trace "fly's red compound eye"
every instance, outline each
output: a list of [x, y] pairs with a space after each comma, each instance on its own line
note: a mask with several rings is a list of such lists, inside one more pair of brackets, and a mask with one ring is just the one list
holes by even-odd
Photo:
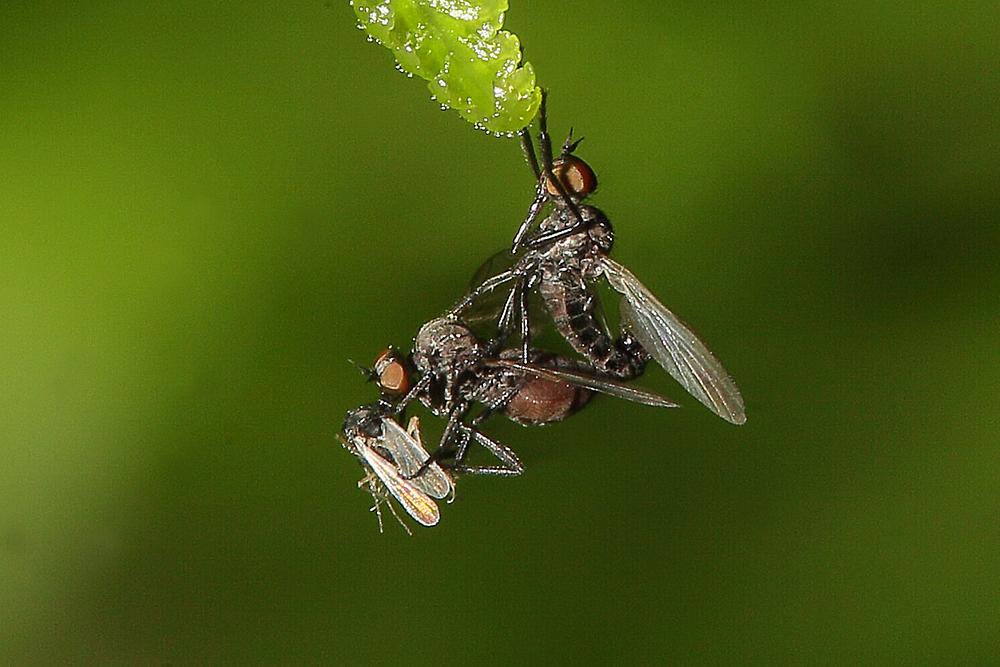
[[374, 362], [373, 367], [377, 376], [377, 381], [382, 392], [391, 395], [402, 395], [407, 393], [411, 387], [410, 377], [406, 363], [393, 348], [388, 348], [379, 355]]
[[[568, 194], [578, 199], [582, 199], [594, 192], [597, 187], [597, 177], [591, 168], [580, 158], [573, 156], [568, 156], [556, 160], [553, 164], [553, 171], [566, 190]], [[546, 179], [545, 187], [549, 195], [554, 197], [560, 194], [551, 179]]]

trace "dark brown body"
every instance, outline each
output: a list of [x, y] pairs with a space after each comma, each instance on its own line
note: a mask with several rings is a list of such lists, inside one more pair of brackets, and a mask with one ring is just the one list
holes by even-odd
[[[509, 419], [524, 425], [535, 425], [561, 421], [581, 408], [589, 402], [593, 392], [585, 388], [566, 382], [559, 382], [537, 377], [528, 377], [505, 406], [504, 412]], [[579, 370], [579, 365], [566, 359], [550, 355], [552, 359], [535, 359], [534, 363], [558, 368], [563, 367]]]
[[[454, 406], [464, 402], [481, 404], [491, 411], [501, 411], [513, 421], [524, 424], [543, 424], [562, 420], [587, 403], [592, 393], [589, 389], [568, 383], [538, 377], [522, 370], [491, 364], [486, 348], [460, 321], [441, 318], [425, 324], [416, 337], [413, 354], [414, 365], [419, 373], [433, 378], [428, 389], [418, 399], [433, 412], [442, 416], [449, 414]], [[594, 368], [556, 355], [533, 351], [529, 362], [542, 367], [588, 372]], [[499, 355], [499, 359], [518, 359], [520, 351], [508, 350]]]
[[[576, 351], [587, 359], [597, 371], [620, 380], [629, 380], [641, 375], [650, 357], [643, 347], [626, 332], [613, 340], [596, 313], [597, 302], [595, 294], [589, 284], [597, 279], [600, 258], [609, 253], [613, 243], [613, 233], [610, 222], [598, 208], [581, 205], [580, 212], [587, 224], [586, 230], [556, 241], [540, 252], [539, 271], [539, 293], [559, 332]], [[566, 209], [557, 209], [540, 224], [540, 231], [545, 232], [563, 229], [573, 222]]]

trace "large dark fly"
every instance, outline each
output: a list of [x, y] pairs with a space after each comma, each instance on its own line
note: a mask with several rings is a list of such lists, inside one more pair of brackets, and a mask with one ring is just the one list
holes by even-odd
[[[440, 446], [432, 458], [437, 460], [454, 459], [446, 465], [455, 472], [470, 474], [515, 475], [523, 472], [523, 466], [513, 451], [483, 433], [480, 426], [485, 419], [498, 412], [521, 424], [543, 424], [561, 420], [587, 403], [593, 391], [652, 406], [675, 407], [675, 403], [654, 393], [615, 381], [595, 371], [592, 365], [536, 350], [529, 350], [527, 362], [523, 360], [520, 350], [497, 351], [495, 344], [481, 341], [463, 322], [452, 318], [438, 318], [425, 324], [416, 335], [411, 359], [418, 379], [409, 393], [396, 405], [399, 411], [411, 400], [416, 398], [436, 415], [447, 420]], [[470, 441], [476, 441], [487, 449], [501, 462], [501, 466], [466, 466], [464, 462]], [[481, 408], [475, 415], [471, 414], [477, 405]]]
[[[529, 291], [536, 289], [562, 337], [600, 373], [624, 380], [639, 376], [651, 357], [692, 395], [722, 418], [737, 425], [746, 422], [744, 403], [736, 384], [704, 343], [627, 269], [609, 257], [614, 235], [610, 221], [600, 209], [580, 203], [596, 188], [596, 178], [589, 166], [572, 153], [579, 143], [567, 138], [560, 156], [553, 161], [543, 101], [539, 119], [542, 162], [540, 167], [526, 132], [522, 133], [522, 144], [538, 180], [535, 198], [514, 240], [514, 250], [521, 253], [511, 267], [486, 278], [453, 307], [447, 316], [458, 319], [474, 302], [504, 285], [510, 285], [497, 325], [503, 336], [519, 333], [522, 343], [522, 361], [527, 363], [531, 325], [527, 305]], [[614, 339], [598, 316], [597, 281], [603, 278], [620, 296], [621, 334]], [[552, 204], [552, 210], [538, 225], [537, 233], [528, 234], [547, 202]]]

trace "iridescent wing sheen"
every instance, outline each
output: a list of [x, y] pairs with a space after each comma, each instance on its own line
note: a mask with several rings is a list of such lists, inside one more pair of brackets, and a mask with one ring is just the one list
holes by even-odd
[[394, 419], [386, 417], [382, 418], [383, 438], [382, 443], [392, 456], [401, 477], [431, 497], [442, 499], [450, 494], [452, 487], [452, 483], [449, 477], [436, 462], [429, 464], [421, 472], [421, 468], [430, 457], [420, 441], [401, 427]]
[[439, 521], [440, 516], [438, 506], [430, 497], [411, 482], [402, 478], [395, 466], [365, 444], [359, 443], [357, 447], [358, 454], [362, 457], [366, 464], [379, 480], [410, 516], [423, 526], [435, 526]]
[[685, 324], [659, 301], [628, 269], [608, 258], [603, 258], [602, 270], [610, 285], [623, 296], [620, 302], [622, 325], [630, 331], [660, 365], [693, 396], [724, 419], [734, 424], [743, 424], [746, 420], [744, 404], [739, 389], [721, 364], [711, 352]]
[[499, 359], [488, 362], [494, 365], [510, 368], [538, 377], [556, 382], [563, 382], [582, 387], [615, 397], [646, 405], [657, 407], [679, 407], [676, 403], [667, 398], [646, 390], [609, 379], [567, 369], [546, 367], [528, 363], [528, 364], [512, 359]]

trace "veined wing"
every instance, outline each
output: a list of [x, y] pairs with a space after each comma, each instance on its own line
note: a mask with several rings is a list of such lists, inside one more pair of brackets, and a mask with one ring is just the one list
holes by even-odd
[[528, 364], [512, 359], [496, 359], [488, 363], [514, 369], [548, 380], [567, 383], [579, 386], [609, 395], [642, 404], [658, 407], [678, 407], [678, 405], [669, 399], [649, 391], [609, 379], [566, 369], [558, 369]]
[[[498, 327], [501, 316], [507, 308], [514, 308], [511, 312], [515, 317], [520, 313], [518, 299], [525, 288], [516, 280], [479, 296], [476, 301], [463, 311], [461, 317], [464, 323], [481, 339], [488, 340], [496, 337], [500, 332]], [[487, 280], [512, 268], [522, 260], [523, 255], [514, 255], [506, 248], [489, 257], [476, 271], [469, 284], [469, 291], [473, 290]], [[538, 334], [545, 319], [546, 311], [536, 290], [527, 290], [524, 295], [527, 302], [529, 324], [532, 335]], [[519, 324], [516, 320], [513, 324], [513, 330], [517, 332]]]
[[440, 517], [439, 510], [436, 504], [429, 496], [414, 485], [411, 481], [403, 479], [394, 465], [385, 459], [367, 445], [358, 443], [357, 447], [358, 452], [372, 471], [411, 517], [423, 526], [433, 526], [437, 524]]
[[746, 420], [744, 404], [738, 388], [722, 365], [690, 329], [655, 297], [628, 269], [608, 258], [603, 258], [602, 269], [611, 286], [623, 295], [620, 304], [622, 322], [659, 364], [693, 396], [721, 417], [734, 424], [743, 424]]
[[402, 428], [394, 419], [383, 417], [382, 421], [383, 431], [383, 444], [392, 456], [402, 477], [406, 481], [433, 498], [442, 499], [449, 495], [452, 485], [451, 480], [436, 462], [430, 464], [417, 475], [423, 465], [430, 457], [420, 441]]

